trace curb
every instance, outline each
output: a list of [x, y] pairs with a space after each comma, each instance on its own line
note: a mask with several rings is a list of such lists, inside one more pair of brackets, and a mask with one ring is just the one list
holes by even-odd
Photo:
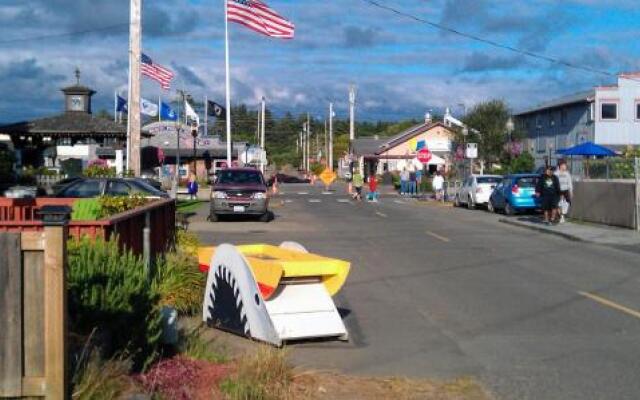
[[592, 243], [596, 242], [591, 242], [577, 236], [563, 232], [555, 231], [550, 229], [546, 229], [542, 227], [533, 226], [527, 223], [523, 223], [518, 221], [511, 220], [506, 218], [500, 218], [499, 222], [514, 226], [549, 234], [561, 237], [575, 242]]

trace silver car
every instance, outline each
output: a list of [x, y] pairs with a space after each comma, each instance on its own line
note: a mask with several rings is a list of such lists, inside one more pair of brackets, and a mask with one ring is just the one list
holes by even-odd
[[487, 205], [492, 192], [502, 179], [502, 176], [498, 175], [470, 175], [463, 183], [463, 184], [456, 195], [454, 202], [456, 206], [466, 205], [470, 209], [474, 209], [478, 206], [485, 206]]

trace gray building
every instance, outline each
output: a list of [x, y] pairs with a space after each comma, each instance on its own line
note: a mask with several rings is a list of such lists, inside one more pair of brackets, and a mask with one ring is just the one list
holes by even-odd
[[538, 165], [543, 164], [546, 158], [556, 159], [555, 153], [558, 149], [567, 148], [586, 141], [595, 141], [595, 125], [592, 114], [592, 106], [595, 95], [595, 90], [591, 90], [552, 100], [531, 108], [523, 110], [515, 114], [515, 122], [520, 131], [524, 132], [526, 136], [523, 142], [523, 148], [535, 157]]

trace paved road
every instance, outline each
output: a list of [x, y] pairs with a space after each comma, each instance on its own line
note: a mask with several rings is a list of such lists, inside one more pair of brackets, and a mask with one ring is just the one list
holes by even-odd
[[294, 345], [293, 356], [298, 363], [314, 368], [331, 368], [358, 374], [403, 375], [418, 377], [454, 377], [462, 375], [476, 375], [498, 399], [638, 399], [640, 395], [640, 314], [634, 311], [640, 308], [640, 265], [637, 254], [608, 247], [574, 242], [500, 223], [496, 216], [483, 212], [420, 204], [395, 198], [383, 198], [380, 204], [353, 204], [342, 191], [328, 195], [307, 186], [284, 185], [274, 221], [268, 224], [253, 222], [192, 223], [192, 227], [209, 243], [231, 242], [235, 243], [299, 241], [311, 251], [350, 260], [353, 272], [335, 302], [343, 309], [351, 342], [314, 342]]

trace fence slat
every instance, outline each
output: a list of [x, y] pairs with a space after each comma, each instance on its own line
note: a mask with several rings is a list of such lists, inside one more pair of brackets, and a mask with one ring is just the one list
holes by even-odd
[[0, 233], [0, 255], [6, 258], [7, 262], [0, 263], [0, 311], [4, 324], [0, 332], [0, 396], [21, 396], [22, 363], [22, 287], [20, 233]]
[[47, 385], [46, 389], [47, 397], [54, 399], [65, 399], [67, 372], [65, 337], [66, 333], [66, 304], [65, 279], [67, 226], [46, 226], [44, 230], [45, 235], [44, 278], [45, 297], [47, 300], [44, 307], [45, 314], [44, 325], [46, 334], [45, 339], [45, 370]]
[[45, 373], [44, 366], [44, 339], [45, 335], [44, 326], [44, 317], [42, 312], [45, 303], [44, 292], [44, 251], [24, 251], [23, 255], [24, 265], [23, 273], [24, 279], [24, 299], [23, 303], [24, 311], [24, 377], [44, 377]]

